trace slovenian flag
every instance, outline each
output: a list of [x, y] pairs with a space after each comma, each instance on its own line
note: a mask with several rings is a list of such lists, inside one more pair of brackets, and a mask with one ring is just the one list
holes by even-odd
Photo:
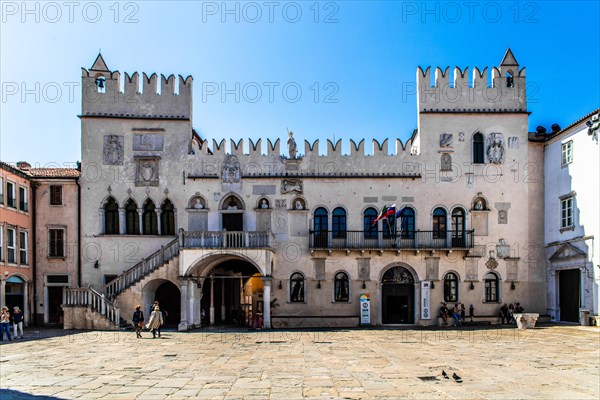
[[404, 210], [406, 209], [406, 206], [405, 206], [403, 207], [402, 207], [396, 211], [395, 216], [397, 218], [399, 218]]
[[373, 222], [372, 225], [375, 225], [378, 221], [382, 219], [386, 219], [391, 216], [394, 216], [396, 212], [396, 204], [392, 204], [394, 205], [388, 206], [384, 205], [380, 213], [377, 217]]

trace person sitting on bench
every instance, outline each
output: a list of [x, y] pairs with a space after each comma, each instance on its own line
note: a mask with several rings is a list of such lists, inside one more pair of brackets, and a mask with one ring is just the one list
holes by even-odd
[[453, 310], [453, 317], [455, 321], [455, 326], [460, 326], [461, 324], [461, 309], [458, 303], [456, 303]]
[[442, 303], [442, 307], [440, 309], [440, 313], [439, 315], [443, 320], [444, 325], [448, 325], [449, 310], [448, 309], [446, 303]]

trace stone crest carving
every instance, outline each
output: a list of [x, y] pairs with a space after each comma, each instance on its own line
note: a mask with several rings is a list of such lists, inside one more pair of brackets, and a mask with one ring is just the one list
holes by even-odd
[[164, 138], [162, 134], [149, 133], [143, 134], [134, 134], [133, 139], [133, 145], [132, 147], [134, 151], [162, 151], [164, 143]]
[[276, 208], [286, 208], [287, 206], [287, 200], [285, 199], [277, 199], [276, 198], [275, 203]]
[[281, 188], [281, 193], [284, 194], [293, 192], [298, 193], [303, 193], [303, 184], [302, 180], [298, 179], [285, 179], [282, 181]]
[[221, 176], [223, 183], [239, 183], [241, 179], [240, 164], [237, 156], [233, 155], [226, 155], [222, 165]]
[[440, 147], [450, 147], [452, 146], [453, 138], [453, 134], [447, 133], [444, 133], [440, 134]]
[[497, 268], [498, 264], [498, 263], [494, 255], [494, 251], [490, 249], [489, 254], [489, 258], [485, 265], [486, 265], [487, 268], [491, 270], [495, 270]]
[[105, 135], [104, 137], [103, 158], [104, 164], [111, 165], [123, 165], [124, 153], [124, 137], [121, 135]]
[[465, 138], [465, 134], [462, 132], [461, 132], [457, 135], [459, 135], [459, 142], [464, 142]]
[[140, 158], [135, 160], [136, 162], [136, 180], [135, 182], [136, 186], [157, 186], [159, 181], [159, 168], [158, 159], [154, 158]]
[[489, 162], [493, 164], [500, 164], [504, 162], [505, 150], [505, 145], [503, 135], [500, 133], [491, 133], [489, 137], [489, 144], [487, 150], [487, 154]]

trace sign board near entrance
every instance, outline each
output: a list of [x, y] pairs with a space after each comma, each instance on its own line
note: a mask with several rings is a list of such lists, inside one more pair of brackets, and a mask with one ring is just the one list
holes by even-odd
[[360, 325], [370, 325], [370, 295], [368, 294], [364, 293], [360, 295]]
[[430, 281], [422, 281], [421, 284], [421, 319], [427, 320], [431, 319], [430, 300]]

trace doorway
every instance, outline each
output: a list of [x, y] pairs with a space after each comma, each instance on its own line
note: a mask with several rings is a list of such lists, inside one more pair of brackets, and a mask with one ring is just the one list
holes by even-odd
[[414, 294], [414, 279], [411, 273], [406, 268], [400, 267], [393, 267], [386, 272], [382, 279], [382, 324], [414, 324], [414, 313], [415, 309]]
[[176, 285], [169, 281], [161, 283], [156, 290], [154, 300], [159, 302], [159, 307], [163, 314], [164, 322], [165, 327], [177, 327], [181, 319], [181, 311], [180, 304], [181, 298], [179, 289]]
[[230, 231], [235, 231], [239, 232], [243, 231], [243, 213], [237, 212], [239, 213], [222, 213], [222, 224], [223, 230]]
[[560, 321], [575, 322], [579, 322], [580, 294], [580, 270], [578, 269], [559, 270], [559, 294], [560, 316]]
[[63, 299], [63, 286], [47, 286], [48, 294], [48, 324], [62, 324], [62, 309], [61, 307]]

